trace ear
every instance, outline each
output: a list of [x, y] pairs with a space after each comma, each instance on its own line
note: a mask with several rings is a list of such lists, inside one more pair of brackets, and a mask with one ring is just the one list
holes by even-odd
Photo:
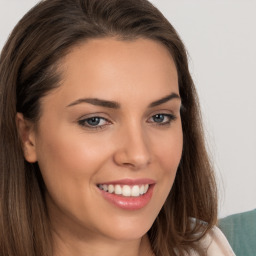
[[36, 147], [35, 142], [35, 134], [34, 125], [32, 122], [25, 119], [22, 113], [17, 113], [16, 116], [16, 124], [20, 139], [22, 143], [24, 156], [27, 161], [31, 163], [33, 163], [37, 161]]

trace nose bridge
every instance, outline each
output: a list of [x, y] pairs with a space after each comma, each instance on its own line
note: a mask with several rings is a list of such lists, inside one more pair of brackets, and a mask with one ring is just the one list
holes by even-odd
[[116, 153], [116, 159], [119, 165], [123, 165], [128, 166], [135, 168], [142, 168], [146, 166], [150, 163], [151, 159], [150, 150], [149, 146], [150, 142], [146, 132], [143, 128], [143, 123], [133, 120], [127, 124], [122, 127], [120, 135], [121, 136], [120, 141], [120, 146]]

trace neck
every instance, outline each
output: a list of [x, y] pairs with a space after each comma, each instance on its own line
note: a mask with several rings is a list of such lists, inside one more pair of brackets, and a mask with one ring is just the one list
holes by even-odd
[[88, 256], [86, 255], [101, 256], [153, 256], [151, 248], [147, 235], [146, 235], [139, 239], [130, 241], [119, 241], [103, 237], [93, 237], [89, 239], [80, 237], [79, 239], [66, 234], [66, 235], [58, 233], [54, 231], [53, 233], [54, 249], [54, 256]]
[[149, 240], [146, 233], [144, 236], [130, 239], [123, 234], [118, 235], [117, 232], [112, 233], [107, 231], [106, 234], [89, 223], [85, 224], [80, 222], [76, 219], [71, 217], [66, 214], [61, 214], [58, 207], [49, 207], [50, 200], [48, 206], [50, 220], [50, 224], [52, 229], [53, 249], [53, 256], [121, 256], [153, 256]]

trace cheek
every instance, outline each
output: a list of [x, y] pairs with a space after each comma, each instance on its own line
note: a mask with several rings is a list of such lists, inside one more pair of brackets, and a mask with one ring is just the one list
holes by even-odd
[[95, 179], [100, 171], [102, 166], [107, 158], [106, 148], [102, 147], [101, 143], [95, 141], [87, 136], [83, 133], [79, 132], [79, 134], [69, 130], [59, 129], [58, 134], [45, 133], [40, 135], [37, 146], [38, 162], [48, 193], [56, 205], [57, 205], [64, 211], [75, 216], [83, 216], [87, 210], [86, 204], [92, 204], [95, 194]]
[[161, 185], [157, 187], [157, 190], [159, 197], [158, 199], [160, 204], [163, 205], [173, 185], [181, 158], [183, 146], [183, 136], [181, 124], [179, 124], [175, 129], [171, 130], [170, 134], [169, 134], [162, 138], [161, 142], [157, 148], [156, 146], [156, 151], [158, 162], [160, 165], [160, 169], [162, 170], [161, 174], [159, 178], [159, 185]]
[[169, 133], [171, 134], [166, 134], [166, 136], [162, 136], [161, 143], [155, 143], [155, 151], [158, 161], [161, 166], [162, 170], [165, 170], [164, 174], [167, 175], [175, 176], [178, 167], [180, 162], [182, 153], [183, 145], [183, 135], [181, 125], [180, 123], [176, 128]]
[[65, 131], [60, 129], [58, 134], [45, 133], [39, 138], [37, 146], [38, 163], [44, 180], [49, 193], [56, 197], [62, 197], [64, 196], [69, 197], [76, 196], [80, 193], [83, 193], [91, 188], [88, 186], [92, 181], [97, 172], [100, 168], [101, 163], [99, 157], [99, 151], [104, 149], [96, 144], [87, 139], [86, 141], [82, 139], [84, 134], [79, 134], [79, 136], [74, 136], [71, 131]]
[[183, 136], [181, 126], [180, 124], [176, 129], [171, 130], [167, 132], [156, 140], [152, 141], [155, 142], [152, 144], [157, 165], [156, 166], [157, 184], [154, 189], [155, 192], [154, 197], [154, 201], [155, 203], [153, 207], [152, 212], [157, 216], [160, 210], [164, 204], [169, 194], [174, 182], [176, 174], [180, 161], [182, 153], [183, 143]]
[[57, 134], [45, 133], [40, 137], [43, 139], [39, 139], [37, 147], [37, 151], [38, 161], [41, 166], [43, 170], [50, 170], [50, 172], [57, 172], [62, 174], [70, 172], [70, 174], [77, 174], [81, 173], [90, 172], [91, 168], [88, 168], [88, 166], [96, 164], [99, 160], [99, 152], [103, 151], [103, 147], [99, 143], [95, 143], [88, 138], [83, 138], [85, 137], [82, 133], [78, 135], [71, 131], [64, 131], [66, 130], [60, 131]]
[[[45, 184], [50, 195], [63, 206], [65, 202], [69, 202], [70, 207], [75, 208], [75, 204], [80, 205], [79, 198], [85, 194], [90, 194], [95, 190], [95, 186], [101, 174], [101, 171], [111, 158], [111, 151], [112, 151], [110, 139], [106, 137], [104, 141], [102, 136], [93, 136], [80, 130], [74, 128], [58, 127], [58, 133], [53, 133], [45, 128], [38, 138], [37, 148], [38, 162]], [[85, 195], [84, 199], [86, 202], [87, 198]]]

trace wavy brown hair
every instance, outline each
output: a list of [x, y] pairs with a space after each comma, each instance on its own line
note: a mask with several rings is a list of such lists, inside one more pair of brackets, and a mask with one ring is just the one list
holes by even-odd
[[46, 0], [39, 3], [24, 16], [14, 29], [2, 51], [0, 59], [0, 252], [1, 256], [52, 256], [52, 244], [49, 220], [44, 197], [44, 184], [37, 164], [31, 164], [25, 161], [20, 140], [17, 131], [15, 120], [16, 113], [21, 111], [26, 119], [36, 123], [40, 118], [40, 99], [52, 90], [60, 85], [61, 75], [58, 68], [64, 56], [74, 47], [78, 44], [94, 38], [114, 37], [120, 40], [135, 40], [140, 37], [161, 42], [169, 51], [175, 62], [178, 74], [179, 87], [182, 104], [181, 114], [184, 140], [183, 153], [174, 184], [164, 205], [148, 233], [153, 252], [158, 256], [184, 255], [191, 250], [197, 251], [201, 256], [205, 253], [198, 242], [215, 224], [217, 207], [216, 188], [213, 172], [206, 151], [197, 95], [188, 67], [187, 54], [184, 46], [176, 31], [163, 15], [150, 3], [146, 0]]

